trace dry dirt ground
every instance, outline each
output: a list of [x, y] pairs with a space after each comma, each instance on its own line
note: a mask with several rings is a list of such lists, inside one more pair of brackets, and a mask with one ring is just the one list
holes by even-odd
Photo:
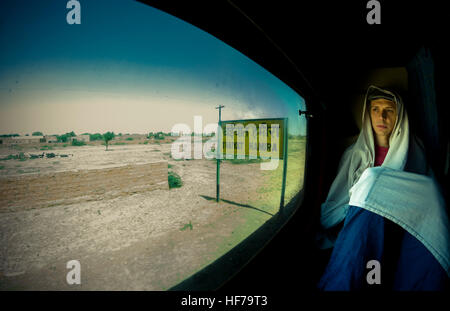
[[[106, 152], [103, 146], [90, 146], [59, 148], [47, 152], [74, 155], [63, 158], [0, 161], [0, 178], [26, 174], [40, 174], [78, 169], [106, 168], [124, 164], [140, 164], [160, 160], [167, 160], [171, 171], [178, 173], [183, 181], [183, 187], [166, 190], [157, 190], [91, 201], [33, 209], [8, 210], [0, 205], [0, 290], [167, 290], [221, 256], [277, 212], [277, 206], [261, 206], [253, 208], [253, 201], [264, 199], [265, 193], [261, 190], [271, 177], [270, 173], [261, 170], [258, 163], [236, 165], [225, 162], [221, 166], [221, 197], [227, 200], [215, 203], [216, 187], [216, 162], [204, 159], [176, 161], [170, 158], [170, 144], [155, 144], [137, 145], [110, 146], [111, 151]], [[74, 259], [79, 260], [81, 267], [81, 285], [67, 285], [66, 276], [70, 270], [66, 266], [67, 262]], [[0, 151], [0, 158], [16, 152], [4, 147]], [[43, 153], [34, 149], [28, 151], [32, 153]]]

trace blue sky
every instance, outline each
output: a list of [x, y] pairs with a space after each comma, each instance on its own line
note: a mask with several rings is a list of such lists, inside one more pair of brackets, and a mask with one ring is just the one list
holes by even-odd
[[227, 106], [222, 111], [222, 120], [261, 118], [289, 117], [290, 132], [294, 134], [305, 133], [304, 122], [298, 115], [298, 109], [304, 107], [303, 99], [278, 79], [242, 54], [205, 32], [170, 15], [135, 1], [117, 0], [81, 0], [81, 25], [69, 25], [66, 21], [66, 0], [42, 0], [38, 1], [4, 0], [0, 2], [0, 124], [0, 134], [15, 133], [24, 134], [39, 131], [49, 134], [59, 134], [73, 130], [77, 133], [114, 131], [118, 133], [144, 133], [162, 130], [168, 132], [176, 123], [186, 123], [193, 129], [193, 119], [196, 114], [202, 116], [204, 125], [217, 122], [218, 115], [215, 107], [220, 104]]

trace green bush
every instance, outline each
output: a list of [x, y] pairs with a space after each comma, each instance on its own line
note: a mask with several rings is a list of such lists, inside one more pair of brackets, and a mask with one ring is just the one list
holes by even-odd
[[160, 140], [164, 140], [165, 136], [166, 135], [162, 132], [157, 132], [159, 133], [154, 134], [154, 139]]
[[94, 133], [96, 134], [90, 134], [90, 141], [104, 140], [103, 139], [103, 135], [99, 133]]
[[126, 138], [127, 141], [133, 141], [133, 138], [131, 137]]
[[83, 146], [87, 144], [83, 141], [79, 141], [75, 139], [73, 139], [71, 144], [73, 145], [71, 146]]
[[169, 189], [175, 188], [179, 188], [182, 187], [183, 184], [181, 178], [177, 173], [170, 171], [169, 171], [168, 175]]
[[189, 228], [191, 230], [193, 229], [193, 225], [192, 225], [191, 221], [187, 224], [185, 224], [181, 229], [180, 227], [180, 231], [183, 231]]
[[21, 161], [26, 161], [28, 159], [23, 152], [21, 152], [17, 155], [9, 155], [8, 157], [1, 159], [4, 160], [15, 159]]
[[0, 159], [2, 161], [4, 161], [14, 159], [14, 155], [8, 155], [7, 157], [1, 158]]
[[4, 134], [0, 135], [0, 137], [17, 137], [21, 135], [18, 134]]

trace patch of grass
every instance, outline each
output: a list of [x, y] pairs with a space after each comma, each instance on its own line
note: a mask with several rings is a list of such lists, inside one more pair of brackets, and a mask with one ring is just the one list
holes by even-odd
[[4, 169], [5, 166], [0, 166], [0, 170]]
[[68, 145], [69, 144], [63, 144], [62, 147], [66, 148]]
[[41, 147], [40, 150], [53, 150], [53, 147], [51, 146], [45, 145]]
[[[278, 167], [274, 170], [263, 171], [263, 181], [249, 199], [247, 204], [251, 206], [268, 212], [274, 214], [278, 212], [280, 203], [281, 188], [283, 168], [283, 160], [280, 160]], [[242, 222], [234, 228], [232, 235], [225, 238], [217, 243], [217, 247], [212, 253], [212, 258], [220, 257], [255, 231], [272, 216], [264, 213], [256, 213], [251, 209], [241, 209], [239, 211]], [[303, 182], [303, 175], [305, 156], [305, 139], [299, 139], [289, 139], [286, 187], [285, 198], [286, 205], [298, 192], [302, 188]]]
[[169, 169], [174, 167], [173, 166], [172, 164], [168, 164], [168, 167]]
[[9, 159], [14, 159], [14, 155], [8, 155], [7, 157], [1, 158], [0, 159], [2, 161], [11, 160]]
[[131, 137], [126, 138], [127, 141], [131, 141], [135, 140]]
[[[303, 186], [304, 163], [305, 159], [305, 139], [289, 139], [288, 152], [288, 159], [286, 176], [285, 203], [289, 202]], [[275, 208], [279, 205], [281, 190], [283, 167], [283, 160], [280, 160], [277, 169], [265, 171], [264, 175], [268, 177], [267, 182], [255, 191], [262, 196], [259, 198], [255, 196], [250, 202], [250, 205], [257, 207], [269, 206]]]
[[193, 230], [193, 226], [191, 222], [191, 221], [187, 224], [185, 224], [181, 229], [180, 227], [180, 231], [183, 231], [187, 229], [188, 228], [191, 230]]
[[0, 160], [4, 161], [7, 160], [16, 159], [20, 161], [24, 161], [28, 159], [23, 152], [21, 152], [17, 155], [8, 155], [8, 156], [4, 158], [0, 158]]
[[86, 145], [86, 142], [82, 141], [83, 140], [79, 141], [74, 139], [71, 144], [73, 146], [82, 146]]
[[182, 187], [183, 184], [181, 178], [177, 173], [170, 171], [168, 173], [168, 177], [169, 189], [175, 188], [179, 188]]
[[267, 160], [260, 159], [262, 158], [258, 158], [256, 159], [223, 159], [223, 161], [225, 161], [229, 163], [238, 165], [239, 164], [247, 164], [256, 163], [260, 163]]
[[113, 145], [126, 145], [126, 143], [122, 142], [115, 142], [117, 143], [113, 143]]

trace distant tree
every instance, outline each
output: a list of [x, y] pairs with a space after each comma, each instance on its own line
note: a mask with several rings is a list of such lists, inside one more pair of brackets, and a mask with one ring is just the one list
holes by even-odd
[[17, 137], [21, 135], [18, 134], [4, 134], [0, 135], [0, 137]]
[[94, 133], [96, 134], [90, 134], [90, 141], [102, 140], [104, 139], [102, 134], [98, 133]]
[[71, 137], [75, 137], [76, 135], [73, 131], [72, 132], [63, 134], [64, 135], [56, 135], [58, 143], [59, 142], [68, 142], [69, 138]]
[[29, 136], [29, 134], [25, 134], [25, 136]]
[[154, 135], [155, 139], [161, 140], [164, 139], [164, 133], [162, 132], [158, 132]]
[[33, 136], [43, 136], [43, 133], [39, 131], [35, 131], [37, 132], [33, 132], [32, 135]]
[[150, 138], [154, 136], [154, 133], [153, 132], [149, 132], [148, 136], [146, 137], [149, 138]]
[[68, 138], [67, 134], [62, 134], [64, 135], [57, 135], [57, 141], [60, 142], [65, 142], [63, 143], [67, 142]]
[[114, 138], [115, 136], [114, 132], [108, 132], [103, 134], [103, 138], [105, 142], [106, 146], [106, 149], [104, 150], [108, 150], [108, 142]]

